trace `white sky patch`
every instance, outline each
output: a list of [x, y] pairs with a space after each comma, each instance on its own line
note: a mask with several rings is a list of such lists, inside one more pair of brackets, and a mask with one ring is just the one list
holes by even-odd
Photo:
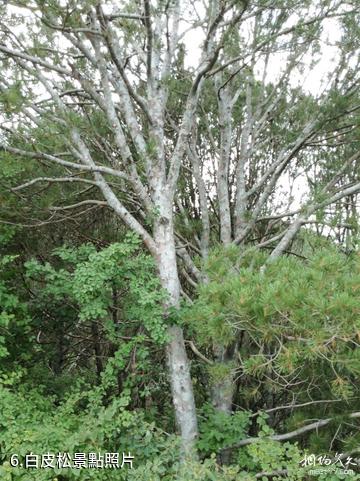
[[185, 65], [184, 65], [186, 69], [193, 68], [199, 65], [201, 56], [201, 45], [204, 40], [204, 31], [199, 27], [193, 29], [186, 33], [184, 38], [184, 42], [187, 54], [185, 57]]

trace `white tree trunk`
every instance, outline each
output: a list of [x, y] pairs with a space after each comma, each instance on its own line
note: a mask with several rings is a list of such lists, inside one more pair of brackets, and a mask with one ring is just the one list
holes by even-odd
[[[194, 453], [194, 444], [198, 433], [196, 413], [189, 362], [186, 353], [182, 329], [179, 325], [173, 325], [168, 328], [169, 341], [167, 347], [168, 366], [177, 426], [181, 434], [183, 455], [187, 456]], [[180, 298], [180, 285], [177, 268], [171, 205], [160, 193], [162, 199], [158, 205], [160, 214], [155, 223], [154, 235], [158, 250], [157, 263], [162, 287], [168, 292], [169, 296], [167, 307], [178, 307]]]
[[231, 111], [231, 101], [230, 97], [226, 91], [222, 90], [222, 92], [218, 99], [219, 113], [220, 141], [220, 148], [217, 175], [217, 190], [219, 207], [220, 227], [220, 238], [223, 245], [226, 246], [230, 244], [232, 240], [231, 215], [230, 208], [229, 183], [229, 163], [231, 147], [232, 124]]

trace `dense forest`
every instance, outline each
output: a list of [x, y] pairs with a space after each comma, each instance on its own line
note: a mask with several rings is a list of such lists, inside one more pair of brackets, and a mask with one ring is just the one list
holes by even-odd
[[360, 0], [67, 0], [0, 0], [0, 481], [243, 481], [360, 479], [360, 301], [359, 202], [360, 186]]

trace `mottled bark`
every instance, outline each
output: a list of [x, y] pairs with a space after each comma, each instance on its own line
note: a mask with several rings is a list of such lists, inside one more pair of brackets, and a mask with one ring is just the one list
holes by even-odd
[[[230, 209], [229, 183], [228, 179], [229, 175], [229, 165], [231, 145], [232, 124], [231, 111], [231, 99], [226, 90], [224, 89], [219, 90], [218, 99], [219, 117], [220, 139], [220, 149], [218, 162], [217, 179], [217, 189], [219, 209], [220, 227], [220, 236], [221, 242], [225, 245], [230, 245], [232, 238], [231, 218]], [[216, 82], [219, 89], [221, 85], [220, 79]]]
[[206, 186], [202, 175], [200, 169], [200, 160], [198, 157], [196, 150], [196, 140], [195, 135], [192, 140], [192, 146], [188, 148], [188, 154], [192, 164], [193, 172], [198, 190], [199, 194], [199, 203], [201, 212], [202, 230], [200, 242], [200, 246], [202, 258], [206, 260], [208, 256], [209, 245], [210, 241], [210, 221], [208, 205], [207, 198]]
[[240, 154], [237, 161], [236, 172], [236, 195], [234, 215], [234, 222], [235, 238], [242, 237], [244, 234], [247, 227], [247, 196], [246, 189], [245, 166], [248, 159], [250, 134], [253, 125], [252, 104], [252, 83], [251, 75], [249, 75], [246, 91], [246, 120], [242, 130], [240, 150]]
[[[168, 366], [177, 426], [181, 434], [183, 455], [191, 455], [194, 451], [194, 445], [198, 432], [195, 406], [189, 362], [187, 356], [181, 326], [173, 325], [168, 328], [169, 341], [167, 347]], [[173, 307], [178, 308], [180, 297], [180, 286], [177, 268], [171, 204], [163, 191], [158, 193], [158, 202], [159, 214], [154, 227], [154, 238], [157, 246], [158, 254], [156, 258], [161, 284], [169, 296], [165, 309]]]
[[183, 453], [188, 456], [194, 455], [194, 446], [198, 433], [197, 421], [193, 391], [189, 364], [185, 348], [183, 334], [181, 327], [176, 325], [168, 327], [168, 333], [170, 340], [167, 347], [168, 365], [171, 381], [172, 393], [177, 425], [181, 433]]

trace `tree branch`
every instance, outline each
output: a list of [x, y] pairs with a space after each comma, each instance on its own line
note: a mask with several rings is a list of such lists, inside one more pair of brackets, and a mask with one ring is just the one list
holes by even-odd
[[[287, 433], [274, 435], [267, 437], [252, 437], [244, 439], [233, 445], [222, 449], [221, 451], [230, 449], [234, 449], [251, 444], [258, 442], [262, 440], [285, 441], [289, 440], [302, 435], [308, 432], [316, 430], [326, 426], [335, 419], [333, 418], [326, 418], [328, 419], [323, 419], [304, 426], [293, 431]], [[360, 418], [360, 412], [354, 412], [347, 415], [348, 419], [355, 419]]]
[[90, 172], [94, 173], [95, 172], [112, 175], [129, 181], [128, 175], [118, 170], [103, 166], [91, 165], [85, 165], [66, 161], [55, 156], [48, 154], [40, 152], [31, 152], [9, 146], [0, 143], [0, 150], [6, 151], [26, 157], [30, 158], [35, 159], [47, 160], [65, 167], [67, 167], [78, 170]]
[[23, 184], [10, 189], [11, 191], [15, 192], [23, 189], [40, 182], [56, 183], [69, 182], [71, 183], [76, 182], [80, 182], [94, 185], [97, 186], [96, 182], [87, 179], [83, 179], [78, 177], [61, 177], [57, 178], [47, 177], [40, 177], [38, 178], [32, 179], [32, 180]]
[[72, 209], [83, 206], [84, 205], [92, 204], [104, 206], [107, 206], [108, 204], [107, 202], [98, 200], [94, 200], [88, 199], [90, 200], [86, 200], [70, 205], [49, 207], [49, 210], [54, 211], [59, 211]]

